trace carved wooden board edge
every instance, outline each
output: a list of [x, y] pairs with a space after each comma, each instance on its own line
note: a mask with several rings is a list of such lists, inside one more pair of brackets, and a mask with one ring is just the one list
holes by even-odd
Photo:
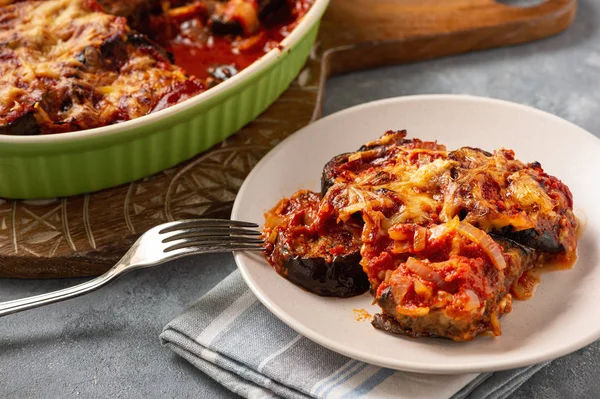
[[530, 19], [504, 22], [500, 24], [427, 35], [420, 35], [408, 38], [369, 41], [330, 48], [323, 52], [315, 109], [312, 118], [313, 122], [321, 117], [327, 79], [334, 76], [386, 66], [404, 64], [423, 61], [487, 49], [516, 45], [546, 38], [562, 33], [572, 25], [577, 9], [577, 0], [560, 0], [543, 3], [537, 7], [543, 12]]
[[[560, 33], [570, 26], [574, 18], [577, 2], [573, 0], [549, 0], [542, 5], [520, 12], [509, 10], [510, 20], [492, 21], [470, 21], [478, 26], [470, 28], [457, 27], [452, 31], [437, 31], [434, 26], [429, 34], [399, 31], [390, 38], [387, 32], [375, 35], [375, 40], [347, 44], [347, 36], [337, 41], [321, 36], [307, 64], [294, 84], [265, 113], [233, 136], [206, 152], [183, 164], [150, 177], [127, 185], [82, 196], [41, 201], [0, 201], [0, 277], [25, 278], [80, 277], [101, 274], [116, 262], [142, 232], [160, 223], [190, 217], [228, 217], [237, 191], [249, 171], [269, 150], [286, 137], [320, 116], [326, 79], [334, 75], [387, 65], [406, 63], [490, 48], [527, 42]], [[490, 0], [471, 0], [478, 5], [491, 5]], [[343, 0], [332, 0], [332, 6], [343, 4]], [[328, 29], [326, 18], [321, 31]]]

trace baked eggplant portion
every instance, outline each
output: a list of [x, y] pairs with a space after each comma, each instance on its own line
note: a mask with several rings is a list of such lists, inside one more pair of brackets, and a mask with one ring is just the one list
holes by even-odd
[[545, 173], [539, 162], [525, 164], [515, 159], [513, 150], [499, 149], [492, 154], [479, 149], [465, 147], [449, 153], [448, 158], [458, 163], [453, 171], [454, 177], [444, 189], [445, 200], [442, 212], [447, 220], [459, 213], [463, 215], [462, 219], [489, 232], [508, 238], [525, 246], [549, 253], [561, 253], [573, 251], [576, 240], [577, 223], [572, 210], [573, 202], [572, 195], [568, 187], [558, 179]]
[[[378, 198], [383, 190], [390, 190], [390, 186], [402, 186], [401, 180], [413, 179], [413, 189], [426, 198], [426, 204], [415, 204], [429, 208], [442, 208], [428, 213], [436, 220], [446, 222], [457, 216], [462, 220], [486, 231], [512, 240], [528, 247], [551, 253], [572, 252], [576, 236], [577, 224], [572, 211], [573, 198], [569, 188], [557, 178], [546, 173], [538, 162], [526, 164], [516, 159], [513, 150], [500, 149], [492, 153], [478, 148], [463, 147], [453, 151], [446, 151], [445, 147], [437, 143], [406, 138], [406, 131], [388, 131], [377, 140], [363, 145], [356, 153], [346, 153], [336, 156], [325, 165], [321, 179], [321, 193], [323, 198], [336, 183], [344, 187], [351, 187], [363, 194], [346, 201], [336, 199], [335, 203], [347, 206], [358, 198]], [[408, 192], [399, 202], [410, 202]]]
[[[347, 184], [357, 179], [356, 178], [370, 169], [380, 170], [382, 164], [392, 162], [395, 156], [403, 149], [407, 150], [412, 149], [414, 150], [419, 149], [431, 151], [444, 151], [445, 147], [434, 142], [429, 142], [416, 139], [406, 139], [407, 134], [406, 130], [396, 131], [389, 130], [377, 140], [362, 145], [356, 152], [350, 153], [343, 153], [332, 158], [323, 168], [321, 179], [321, 193], [324, 197], [326, 193], [333, 185], [336, 181]], [[369, 185], [381, 185], [390, 180], [390, 176], [386, 173], [380, 173], [377, 177], [373, 178], [369, 181]]]
[[[267, 217], [266, 226], [285, 226], [269, 239], [269, 255], [281, 253], [284, 258], [311, 258], [304, 242], [311, 242], [311, 248], [327, 248], [316, 252], [323, 254], [333, 247], [350, 248], [344, 255], [353, 254], [360, 248], [360, 263], [376, 302], [383, 311], [372, 321], [375, 328], [416, 337], [441, 337], [459, 341], [471, 340], [483, 332], [501, 335], [500, 317], [512, 310], [512, 298], [523, 299], [530, 297], [536, 285], [535, 276], [527, 271], [551, 261], [571, 265], [576, 257], [578, 223], [573, 212], [573, 200], [569, 188], [558, 179], [547, 174], [537, 162], [527, 164], [515, 159], [514, 151], [501, 148], [492, 153], [471, 146], [449, 151], [439, 143], [406, 138], [406, 131], [388, 131], [377, 140], [364, 145], [357, 152], [340, 154], [329, 161], [322, 170], [320, 195], [303, 191], [282, 202]], [[301, 226], [302, 241], [293, 241], [298, 234], [280, 233], [294, 230], [294, 226]], [[345, 238], [338, 231], [354, 231]], [[297, 215], [284, 220], [283, 215]], [[285, 263], [270, 259], [273, 264]], [[275, 224], [269, 221], [275, 215]]]
[[440, 225], [434, 228], [434, 234], [428, 233], [427, 246], [421, 251], [412, 251], [408, 258], [392, 254], [394, 268], [387, 272], [376, 293], [376, 301], [383, 313], [376, 315], [372, 323], [374, 327], [391, 333], [407, 335], [413, 337], [441, 337], [459, 341], [471, 340], [481, 333], [489, 330], [495, 335], [501, 335], [500, 317], [512, 310], [513, 289], [522, 274], [539, 264], [537, 252], [505, 238], [496, 236], [492, 237], [457, 219], [441, 227], [446, 230], [440, 233]]
[[[47, 134], [88, 129], [130, 120], [184, 100], [206, 90], [204, 82], [188, 75], [179, 67], [173, 64], [167, 52], [145, 36], [130, 29], [125, 18], [104, 13], [100, 5], [93, 0], [50, 0], [21, 2], [0, 8], [0, 18], [3, 22], [0, 31], [0, 42], [7, 44], [0, 48], [0, 91], [4, 94], [0, 100], [0, 132], [6, 134]], [[44, 29], [44, 34], [31, 35], [32, 30]]]
[[571, 250], [576, 228], [572, 211], [572, 194], [566, 185], [556, 178], [545, 173], [539, 162], [524, 164], [514, 159], [514, 153], [509, 150], [500, 150], [493, 154], [477, 148], [464, 147], [448, 153], [448, 158], [458, 163], [457, 167], [453, 170], [454, 178], [445, 191], [453, 196], [449, 209], [457, 203], [465, 220], [528, 247], [551, 253], [558, 253]]
[[199, 94], [226, 80], [277, 46], [312, 6], [313, 0], [6, 0], [2, 0], [0, 7], [0, 134], [19, 135], [50, 134], [90, 129], [123, 122], [163, 109]]
[[362, 294], [369, 289], [369, 282], [360, 264], [360, 251], [362, 226], [360, 222], [338, 223], [320, 208], [320, 195], [309, 191], [300, 191], [290, 198], [284, 198], [271, 210], [265, 214], [265, 223], [263, 233], [267, 258], [272, 266], [279, 274], [300, 287], [321, 296], [349, 297]]

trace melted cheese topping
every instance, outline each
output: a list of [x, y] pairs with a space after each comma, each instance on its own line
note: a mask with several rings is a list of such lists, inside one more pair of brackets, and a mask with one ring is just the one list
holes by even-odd
[[187, 82], [193, 82], [187, 89], [197, 93], [203, 90], [201, 82], [186, 75], [179, 67], [172, 65], [161, 49], [129, 29], [125, 19], [99, 11], [100, 7], [94, 0], [51, 0], [23, 2], [0, 8], [0, 19], [4, 22], [0, 31], [0, 42], [7, 43], [0, 51], [0, 125], [10, 126], [32, 114], [41, 133], [49, 133], [91, 128], [139, 117], [152, 111], [162, 98]]
[[[399, 203], [400, 207], [388, 221], [386, 225], [411, 222], [421, 224], [425, 224], [431, 220], [431, 212], [436, 210], [438, 203], [433, 194], [442, 180], [449, 175], [450, 169], [457, 164], [447, 158], [446, 151], [436, 151], [432, 154], [427, 153], [434, 161], [427, 163], [421, 163], [412, 161], [420, 159], [418, 155], [426, 153], [419, 149], [401, 149], [390, 162], [370, 168], [352, 176], [353, 181], [349, 182], [345, 180], [338, 182], [339, 190], [333, 189], [336, 198], [331, 200], [338, 203], [348, 203], [343, 208], [339, 209], [339, 219], [344, 221], [349, 219], [352, 214], [364, 210], [379, 210], [393, 207]], [[363, 161], [359, 152], [350, 156], [349, 161]], [[389, 193], [394, 193], [394, 199], [390, 198]], [[384, 183], [379, 182], [385, 176]]]
[[[324, 202], [331, 203], [337, 212], [339, 222], [349, 220], [352, 215], [359, 212], [366, 213], [381, 212], [386, 216], [381, 219], [381, 227], [386, 231], [394, 225], [412, 223], [427, 227], [450, 221], [457, 217], [487, 233], [507, 228], [515, 232], [535, 228], [551, 231], [565, 248], [574, 248], [576, 224], [570, 205], [570, 192], [559, 180], [545, 174], [540, 168], [530, 166], [514, 159], [514, 152], [500, 148], [492, 154], [466, 147], [450, 152], [438, 144], [404, 139], [405, 132], [388, 132], [380, 140], [367, 144], [365, 150], [348, 155], [347, 162], [337, 167], [335, 182], [325, 195]], [[566, 226], [567, 235], [558, 232], [559, 226]], [[548, 190], [554, 192], [551, 197]]]

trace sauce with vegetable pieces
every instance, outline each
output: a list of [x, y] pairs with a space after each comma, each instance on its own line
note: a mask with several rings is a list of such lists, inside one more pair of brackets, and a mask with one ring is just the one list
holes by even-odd
[[289, 35], [309, 9], [314, 0], [296, 0], [287, 2], [293, 6], [284, 7], [265, 17], [257, 31], [249, 35], [244, 33], [219, 35], [215, 33], [207, 26], [211, 22], [203, 22], [201, 18], [195, 18], [183, 21], [177, 28], [178, 34], [163, 45], [173, 54], [175, 63], [191, 74], [201, 79], [214, 78], [218, 81], [226, 80], [246, 68], [271, 50], [280, 46], [280, 42]]

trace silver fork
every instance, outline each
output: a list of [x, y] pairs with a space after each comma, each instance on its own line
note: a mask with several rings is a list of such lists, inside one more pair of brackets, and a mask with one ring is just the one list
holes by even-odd
[[263, 240], [257, 237], [261, 234], [257, 229], [258, 225], [247, 222], [216, 219], [196, 219], [172, 222], [163, 224], [150, 229], [139, 238], [115, 266], [102, 275], [79, 285], [45, 294], [0, 303], [0, 317], [10, 314], [34, 308], [72, 298], [95, 290], [107, 284], [122, 275], [133, 270], [155, 266], [171, 260], [190, 255], [236, 251], [261, 251]]

